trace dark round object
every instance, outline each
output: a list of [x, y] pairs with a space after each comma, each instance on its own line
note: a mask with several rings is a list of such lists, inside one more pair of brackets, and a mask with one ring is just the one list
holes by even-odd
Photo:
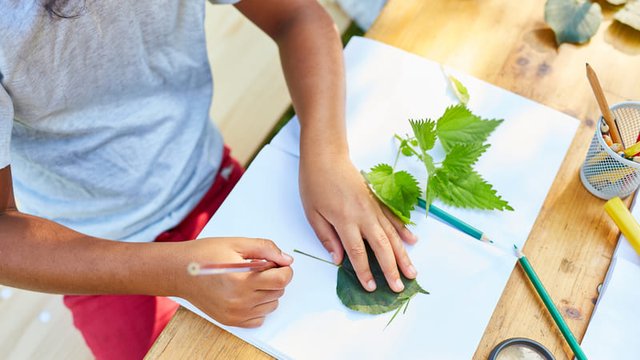
[[488, 360], [497, 360], [500, 353], [506, 349], [512, 347], [525, 347], [532, 350], [539, 355], [542, 359], [549, 360], [555, 360], [555, 358], [551, 352], [539, 343], [533, 340], [525, 338], [512, 338], [503, 341], [496, 346], [494, 348], [489, 355]]

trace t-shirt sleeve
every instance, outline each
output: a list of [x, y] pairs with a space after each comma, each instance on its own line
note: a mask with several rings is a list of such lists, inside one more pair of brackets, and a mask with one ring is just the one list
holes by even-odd
[[4, 87], [0, 85], [0, 170], [10, 164], [10, 143], [14, 114], [13, 104], [9, 95], [6, 91]]

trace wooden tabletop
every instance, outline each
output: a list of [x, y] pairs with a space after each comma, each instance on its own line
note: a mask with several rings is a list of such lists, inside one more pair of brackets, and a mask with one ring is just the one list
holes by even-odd
[[[566, 44], [556, 47], [552, 31], [543, 22], [544, 0], [428, 0], [391, 0], [367, 36], [445, 64], [577, 118], [580, 126], [526, 243], [524, 250], [576, 337], [580, 340], [584, 335], [597, 298], [597, 287], [603, 280], [611, 259], [619, 232], [603, 210], [604, 201], [589, 194], [581, 184], [578, 172], [587, 150], [599, 112], [585, 74], [585, 62], [590, 63], [598, 75], [610, 104], [626, 100], [640, 100], [640, 33], [611, 20], [615, 8], [602, 3], [605, 20], [589, 43], [581, 46]], [[554, 323], [520, 268], [515, 267], [475, 354], [473, 359], [486, 359], [490, 351], [498, 342], [511, 337], [527, 337], [542, 342], [558, 359], [569, 358], [572, 354]], [[267, 355], [184, 309], [180, 309], [148, 353], [149, 358], [236, 358], [265, 359]]]

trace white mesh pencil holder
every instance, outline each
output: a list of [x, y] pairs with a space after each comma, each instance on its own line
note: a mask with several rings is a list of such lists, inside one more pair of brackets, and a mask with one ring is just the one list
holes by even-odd
[[[607, 200], [617, 196], [623, 198], [629, 195], [640, 186], [640, 163], [625, 158], [614, 151], [605, 141], [601, 129], [601, 124], [605, 122], [601, 116], [599, 120], [584, 163], [580, 171], [580, 177], [586, 189], [596, 196]], [[610, 107], [620, 132], [621, 139], [626, 147], [634, 146], [640, 137], [640, 102], [623, 102]]]

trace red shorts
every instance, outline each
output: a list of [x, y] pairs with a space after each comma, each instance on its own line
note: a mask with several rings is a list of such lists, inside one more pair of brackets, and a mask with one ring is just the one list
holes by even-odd
[[[142, 295], [66, 295], [63, 299], [65, 305], [71, 310], [75, 327], [79, 329], [96, 359], [142, 359], [178, 308], [177, 304], [167, 298]], [[230, 156], [230, 150], [225, 146], [221, 167], [212, 186], [193, 210], [174, 228], [159, 235], [155, 240], [163, 242], [188, 240], [195, 239], [235, 185], [243, 173], [241, 165]]]

